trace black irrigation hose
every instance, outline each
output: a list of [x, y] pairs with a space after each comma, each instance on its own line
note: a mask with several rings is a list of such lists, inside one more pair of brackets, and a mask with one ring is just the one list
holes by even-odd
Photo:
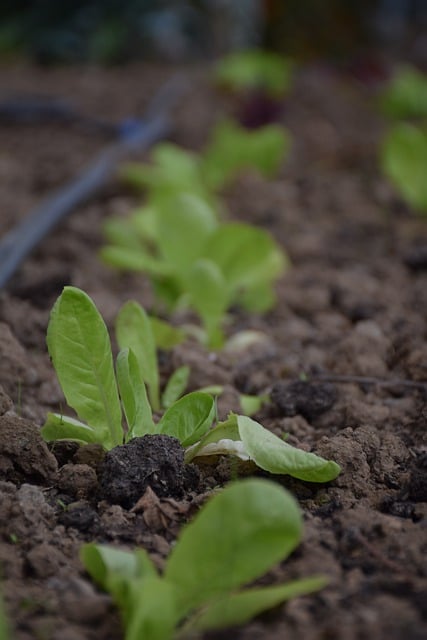
[[186, 88], [186, 84], [181, 76], [175, 76], [163, 86], [151, 102], [143, 119], [125, 121], [120, 130], [118, 141], [106, 148], [80, 175], [43, 202], [0, 240], [0, 288], [4, 288], [6, 284], [28, 255], [52, 229], [76, 207], [97, 191], [110, 177], [118, 163], [132, 150], [145, 150], [168, 134], [171, 128], [170, 112], [177, 99]]

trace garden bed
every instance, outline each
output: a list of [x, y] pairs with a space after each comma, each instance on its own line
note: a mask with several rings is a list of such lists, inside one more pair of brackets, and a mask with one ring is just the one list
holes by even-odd
[[[218, 407], [222, 416], [238, 408], [238, 393], [271, 393], [271, 401], [255, 417], [278, 436], [287, 433], [289, 443], [339, 462], [343, 471], [334, 482], [320, 486], [276, 475], [275, 479], [294, 493], [304, 513], [305, 540], [289, 560], [262, 579], [265, 584], [321, 573], [329, 577], [329, 585], [319, 593], [293, 600], [237, 630], [205, 635], [210, 638], [335, 640], [363, 638], [421, 640], [426, 634], [426, 580], [427, 266], [427, 224], [407, 210], [377, 171], [377, 148], [386, 125], [376, 112], [373, 94], [352, 79], [320, 66], [299, 70], [281, 119], [293, 135], [292, 155], [275, 180], [266, 181], [252, 173], [241, 177], [224, 195], [233, 218], [267, 228], [288, 252], [292, 266], [278, 284], [278, 305], [263, 318], [233, 309], [226, 333], [254, 328], [265, 337], [246, 352], [209, 352], [192, 339], [160, 356], [162, 380], [181, 364], [191, 365], [190, 390], [217, 383], [227, 387]], [[88, 541], [108, 542], [130, 548], [141, 544], [161, 568], [182, 525], [193, 516], [212, 491], [233, 476], [234, 469], [221, 458], [201, 467], [200, 484], [188, 482], [182, 495], [149, 499], [133, 510], [100, 499], [97, 472], [100, 453], [97, 448], [44, 444], [38, 433], [48, 411], [59, 411], [65, 404], [46, 350], [45, 338], [50, 308], [66, 283], [82, 288], [93, 298], [110, 328], [122, 303], [133, 298], [150, 310], [153, 300], [148, 281], [139, 275], [119, 275], [101, 264], [96, 253], [103, 243], [101, 224], [109, 215], [125, 215], [140, 200], [116, 178], [49, 236], [0, 295], [0, 558], [4, 596], [15, 639], [116, 640], [123, 637], [118, 616], [108, 596], [96, 591], [78, 559], [79, 546]], [[7, 125], [0, 123], [0, 233], [4, 233], [43, 198], [79, 172], [109, 141], [101, 134], [59, 123]], [[171, 69], [137, 65], [122, 69], [53, 69], [48, 71], [22, 66], [1, 69], [4, 86], [11, 92], [45, 93], [73, 100], [84, 113], [113, 120], [140, 113], [154, 91], [171, 73]], [[200, 150], [216, 117], [230, 108], [229, 101], [212, 87], [206, 68], [188, 69], [193, 84], [175, 114], [173, 141], [190, 149]], [[320, 414], [309, 403], [320, 391], [329, 398]], [[308, 376], [307, 386], [295, 383]], [[176, 324], [190, 318], [175, 316]]]

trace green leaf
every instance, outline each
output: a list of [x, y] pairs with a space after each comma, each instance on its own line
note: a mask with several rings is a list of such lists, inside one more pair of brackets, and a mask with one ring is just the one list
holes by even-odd
[[247, 50], [227, 55], [218, 62], [215, 68], [215, 77], [219, 83], [236, 91], [249, 90], [263, 90], [273, 97], [277, 98], [283, 96], [290, 86], [292, 71], [292, 62], [274, 53], [260, 50]]
[[48, 412], [46, 420], [41, 430], [41, 434], [45, 441], [66, 440], [70, 440], [85, 444], [98, 442], [96, 431], [89, 426], [73, 418]]
[[157, 572], [147, 553], [142, 549], [138, 549], [137, 552], [129, 552], [112, 546], [100, 545], [91, 543], [83, 545], [80, 550], [80, 557], [86, 569], [96, 583], [103, 589], [108, 590], [111, 576], [118, 576], [127, 580], [150, 576], [156, 576]]
[[175, 346], [183, 342], [185, 338], [185, 333], [182, 329], [175, 327], [169, 323], [156, 317], [151, 316], [149, 317], [156, 346], [161, 349], [168, 350], [172, 349]]
[[190, 372], [190, 368], [184, 365], [175, 370], [169, 379], [163, 393], [161, 403], [164, 408], [168, 408], [179, 399], [186, 389], [188, 383]]
[[217, 226], [215, 211], [203, 200], [192, 193], [179, 193], [167, 198], [163, 198], [156, 203], [157, 213], [158, 247], [163, 260], [174, 267], [175, 271], [179, 274], [184, 274], [198, 257], [202, 255], [205, 241]]
[[384, 112], [389, 115], [396, 118], [402, 118], [423, 117], [427, 116], [427, 76], [409, 65], [405, 65], [400, 67], [389, 85], [386, 89], [381, 97], [381, 102]]
[[267, 587], [250, 588], [234, 594], [227, 594], [212, 603], [189, 619], [184, 627], [190, 631], [204, 631], [232, 627], [246, 623], [257, 615], [286, 601], [295, 597], [312, 593], [324, 587], [328, 581], [323, 577], [314, 576], [280, 585]]
[[110, 244], [136, 250], [137, 252], [141, 246], [139, 239], [135, 234], [129, 221], [122, 218], [113, 218], [113, 217], [106, 220], [103, 225], [103, 231], [105, 236]]
[[141, 375], [137, 360], [134, 354], [130, 349], [126, 348], [118, 353], [116, 364], [116, 372], [119, 389], [123, 407], [128, 427], [127, 440], [147, 434], [154, 433], [155, 427], [153, 422], [151, 408], [148, 400], [144, 381]]
[[427, 212], [427, 132], [412, 125], [401, 123], [391, 129], [384, 140], [381, 159], [384, 172], [404, 198], [414, 207], [426, 216]]
[[169, 557], [164, 576], [167, 581], [175, 585], [179, 611], [183, 615], [261, 576], [278, 562], [287, 557], [300, 541], [302, 530], [302, 520], [297, 503], [289, 493], [278, 485], [267, 480], [249, 479], [230, 484], [224, 490], [209, 501], [189, 525], [185, 527]]
[[106, 245], [99, 252], [100, 258], [107, 264], [116, 268], [125, 270], [146, 272], [151, 275], [161, 277], [168, 276], [171, 270], [170, 267], [160, 260], [148, 254], [144, 249], [142, 245], [138, 248], [115, 245]]
[[190, 446], [199, 440], [211, 426], [215, 415], [215, 400], [210, 396], [200, 392], [193, 392], [186, 395], [172, 405], [164, 414], [157, 426], [157, 432], [175, 437], [179, 440], [184, 447]]
[[223, 337], [220, 326], [222, 319], [229, 304], [230, 300], [228, 285], [220, 269], [212, 260], [200, 259], [193, 266], [189, 272], [186, 282], [186, 289], [189, 295], [191, 304], [200, 316], [204, 325], [208, 338], [209, 346], [213, 348], [218, 348], [222, 345]]
[[131, 597], [133, 601], [131, 615], [124, 621], [127, 623], [126, 628], [125, 640], [172, 640], [177, 620], [177, 614], [175, 602], [175, 594], [173, 586], [158, 576], [151, 576], [131, 584]]
[[246, 416], [250, 416], [256, 413], [261, 409], [263, 405], [269, 401], [269, 396], [265, 394], [259, 396], [244, 394], [240, 394], [239, 397], [240, 404], [243, 412]]
[[232, 121], [223, 121], [215, 127], [210, 144], [204, 154], [202, 166], [206, 181], [211, 187], [216, 189], [221, 188], [234, 179], [236, 175], [244, 170], [251, 169], [257, 170], [265, 177], [273, 177], [290, 148], [290, 137], [285, 129], [277, 125], [270, 125], [251, 131], [245, 129]]
[[97, 432], [97, 441], [108, 449], [122, 443], [123, 437], [121, 422], [121, 409], [115, 377], [110, 341], [106, 326], [94, 303], [86, 293], [74, 287], [65, 287], [55, 304], [51, 312], [47, 335], [47, 343], [50, 355], [67, 402], [76, 412], [78, 416]]
[[148, 393], [152, 409], [157, 412], [160, 408], [159, 389], [159, 379], [156, 348], [155, 342], [149, 318], [144, 309], [136, 301], [128, 301], [121, 308], [116, 319], [116, 333], [117, 339], [120, 349], [130, 348], [136, 357], [137, 363], [143, 379], [148, 387]]
[[186, 463], [189, 463], [195, 456], [212, 455], [216, 455], [220, 451], [205, 448], [220, 442], [236, 442], [240, 441], [240, 436], [237, 423], [237, 416], [231, 413], [227, 420], [219, 423], [215, 428], [211, 429], [197, 442], [186, 450], [185, 459]]
[[211, 235], [205, 249], [205, 257], [215, 263], [220, 268], [229, 288], [237, 292], [243, 289], [251, 290], [260, 288], [279, 276], [284, 270], [286, 264], [284, 255], [279, 250], [274, 240], [267, 231], [242, 223], [229, 223], [222, 225]]
[[245, 448], [249, 455], [259, 467], [271, 473], [278, 474], [287, 474], [302, 480], [313, 482], [327, 482], [337, 477], [340, 472], [340, 466], [334, 462], [326, 460], [314, 454], [296, 448], [288, 444], [247, 416], [237, 416], [238, 429]]
[[103, 589], [111, 594], [120, 609], [125, 622], [129, 621], [133, 613], [136, 604], [132, 601], [134, 595], [133, 584], [138, 580], [139, 582], [157, 576], [157, 571], [147, 553], [144, 549], [138, 549], [132, 553], [119, 549], [102, 545], [86, 544], [80, 549], [80, 557], [84, 566], [95, 582]]

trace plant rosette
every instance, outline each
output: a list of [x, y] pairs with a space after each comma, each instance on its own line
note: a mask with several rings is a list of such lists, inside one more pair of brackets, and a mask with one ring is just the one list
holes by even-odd
[[263, 575], [275, 565], [287, 558], [300, 542], [302, 534], [302, 517], [295, 499], [284, 489], [271, 481], [259, 479], [247, 479], [232, 483], [205, 504], [194, 519], [184, 527], [166, 562], [164, 571], [161, 576], [144, 548], [129, 552], [113, 547], [91, 544], [85, 545], [81, 551], [81, 558], [86, 569], [99, 587], [110, 593], [120, 611], [127, 640], [167, 640], [191, 637], [195, 633], [241, 625], [255, 616], [292, 598], [317, 591], [328, 583], [323, 576], [312, 576], [273, 586], [250, 586], [252, 582]]
[[[233, 455], [245, 460], [250, 459], [259, 467], [271, 473], [286, 474], [312, 482], [326, 482], [335, 478], [341, 470], [337, 464], [291, 446], [248, 417], [231, 414], [229, 418], [213, 427], [216, 411], [215, 399], [210, 395], [196, 390], [172, 402], [157, 423], [153, 420], [152, 401], [160, 405], [158, 373], [154, 341], [149, 320], [142, 308], [133, 303], [126, 304], [118, 318], [117, 327], [118, 342], [121, 347], [114, 366], [111, 345], [107, 328], [93, 301], [86, 293], [74, 287], [65, 287], [52, 309], [47, 336], [48, 349], [67, 403], [76, 412], [78, 419], [50, 413], [42, 429], [42, 436], [48, 441], [61, 439], [74, 440], [80, 443], [98, 443], [108, 450], [133, 438], [155, 433], [176, 437], [186, 450], [186, 462], [201, 456], [216, 454]], [[182, 388], [181, 373], [178, 380], [172, 377], [162, 397], [175, 398]], [[122, 426], [123, 417], [127, 427]]]

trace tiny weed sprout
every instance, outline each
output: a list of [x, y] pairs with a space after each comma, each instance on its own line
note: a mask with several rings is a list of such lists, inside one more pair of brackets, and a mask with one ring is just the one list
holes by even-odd
[[215, 66], [215, 79], [219, 85], [235, 92], [262, 91], [272, 98], [280, 98], [288, 91], [292, 77], [292, 66], [291, 62], [276, 54], [270, 52], [258, 50], [248, 50], [241, 52], [233, 53], [221, 59]]
[[[180, 398], [188, 379], [188, 368], [182, 366], [169, 380], [161, 399], [155, 345], [148, 316], [136, 302], [131, 301], [122, 306], [116, 322], [117, 340], [121, 349], [117, 357], [115, 370], [108, 332], [102, 318], [92, 300], [82, 291], [73, 287], [66, 287], [53, 308], [48, 329], [47, 343], [50, 355], [67, 402], [77, 414], [78, 420], [57, 414], [49, 413], [41, 432], [45, 440], [69, 439], [82, 443], [98, 443], [108, 450], [133, 438], [153, 433], [174, 436], [186, 450], [185, 460], [189, 462], [197, 457], [215, 454], [233, 455], [245, 460], [252, 460], [258, 467], [275, 474], [287, 474], [310, 482], [326, 482], [335, 478], [341, 470], [336, 463], [288, 445], [249, 417], [231, 414], [227, 421], [219, 423], [212, 429], [216, 411], [214, 398], [204, 391], [195, 391]], [[257, 409], [262, 399], [244, 399], [250, 409]], [[152, 409], [157, 410], [166, 409], [157, 424], [153, 421]], [[122, 425], [122, 413], [127, 426], [124, 431]]]
[[384, 113], [394, 118], [402, 119], [421, 118], [427, 117], [427, 76], [411, 66], [404, 66], [398, 69], [394, 77], [381, 96], [381, 106]]
[[286, 558], [299, 545], [302, 534], [302, 517], [295, 499], [284, 488], [267, 480], [249, 479], [232, 483], [209, 501], [183, 530], [166, 563], [164, 571], [161, 576], [144, 549], [128, 552], [116, 548], [92, 544], [85, 545], [80, 552], [85, 568], [99, 587], [110, 593], [120, 611], [127, 640], [167, 640], [190, 637], [195, 633], [241, 625], [260, 613], [292, 598], [317, 591], [328, 583], [323, 576], [314, 576], [272, 586], [247, 586]]
[[407, 202], [418, 212], [422, 215], [427, 215], [427, 128], [423, 129], [407, 123], [401, 123], [396, 125], [389, 131], [384, 140], [381, 151], [381, 165], [384, 173]]

